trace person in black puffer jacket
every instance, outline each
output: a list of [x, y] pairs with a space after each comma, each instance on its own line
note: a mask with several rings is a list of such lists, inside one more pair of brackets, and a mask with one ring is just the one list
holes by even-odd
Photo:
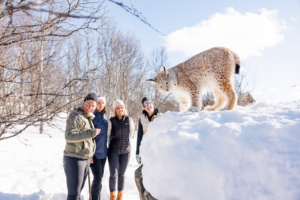
[[96, 108], [94, 112], [95, 117], [93, 120], [94, 127], [100, 129], [101, 131], [99, 135], [95, 137], [96, 146], [96, 150], [94, 155], [91, 159], [91, 165], [90, 165], [93, 175], [93, 180], [91, 190], [92, 196], [92, 200], [100, 200], [101, 198], [102, 179], [106, 162], [107, 152], [107, 136], [108, 124], [107, 120], [105, 116], [106, 110], [106, 100], [104, 95], [103, 94], [99, 94], [98, 96], [97, 94], [98, 100]]
[[110, 200], [115, 200], [116, 196], [115, 189], [116, 191], [116, 179], [118, 179], [118, 193], [117, 200], [123, 200], [124, 179], [124, 175], [129, 162], [131, 149], [130, 140], [131, 135], [134, 131], [134, 124], [132, 119], [127, 116], [127, 112], [124, 103], [120, 100], [116, 100], [113, 104], [113, 110], [114, 112], [113, 117], [110, 118], [108, 125], [108, 159], [110, 171], [109, 187], [110, 189]]

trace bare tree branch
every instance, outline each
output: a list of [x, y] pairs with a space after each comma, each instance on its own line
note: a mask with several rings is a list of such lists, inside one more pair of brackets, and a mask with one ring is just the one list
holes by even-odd
[[28, 3], [23, 5], [13, 6], [15, 5], [4, 6], [0, 5], [0, 15], [1, 13], [2, 12], [9, 11], [12, 13], [16, 10], [30, 10], [44, 12], [50, 13], [58, 16], [59, 17], [76, 18], [85, 18], [94, 19], [98, 19], [101, 17], [96, 17], [80, 15], [74, 15], [67, 13], [56, 12], [51, 10], [35, 7], [40, 5], [40, 3], [34, 2], [30, 2]]
[[166, 35], [162, 33], [158, 30], [153, 27], [150, 23], [146, 21], [146, 19], [142, 14], [141, 12], [140, 12], [132, 6], [132, 7], [127, 6], [122, 3], [123, 2], [119, 2], [112, 0], [107, 0], [121, 7], [126, 11], [133, 15], [134, 16], [138, 18], [144, 23], [150, 27], [150, 28], [154, 30], [160, 34], [164, 36], [166, 36]]

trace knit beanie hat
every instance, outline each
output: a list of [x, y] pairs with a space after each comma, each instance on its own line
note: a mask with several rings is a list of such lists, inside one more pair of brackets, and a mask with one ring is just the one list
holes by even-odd
[[147, 101], [152, 101], [146, 97], [144, 97], [141, 102], [143, 106], [144, 104], [144, 102]]
[[113, 103], [113, 111], [115, 111], [115, 108], [120, 105], [123, 105], [125, 108], [125, 106], [122, 100], [115, 100]]
[[98, 98], [96, 94], [94, 93], [90, 93], [84, 98], [84, 102], [88, 100], [94, 100], [96, 103], [97, 105], [98, 99]]
[[97, 97], [98, 97], [98, 101], [101, 100], [102, 100], [106, 103], [105, 95], [103, 94], [98, 94]]

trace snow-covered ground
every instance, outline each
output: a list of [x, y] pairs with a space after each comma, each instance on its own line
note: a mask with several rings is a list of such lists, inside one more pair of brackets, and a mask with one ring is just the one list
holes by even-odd
[[[56, 118], [52, 123], [63, 130], [46, 125], [45, 130], [45, 134], [39, 134], [39, 126], [29, 128], [18, 137], [0, 141], [0, 200], [67, 200], [67, 189], [65, 176], [63, 166], [63, 152], [65, 145], [64, 134], [66, 115], [62, 114], [62, 119]], [[136, 136], [132, 141], [132, 152], [130, 162], [125, 175], [125, 187], [124, 198], [128, 200], [138, 200], [139, 196], [134, 179], [134, 172], [138, 167], [135, 157], [136, 141]], [[108, 185], [109, 175], [108, 160], [105, 167], [102, 193], [100, 198], [104, 200], [109, 200], [109, 189]], [[81, 200], [89, 200], [88, 183], [87, 181], [81, 195]]]
[[[244, 108], [238, 107], [233, 111], [189, 113], [167, 113], [151, 122], [148, 131], [143, 139], [141, 150], [142, 159], [144, 163], [143, 173], [146, 188], [159, 200], [253, 200], [300, 200], [300, 101], [293, 102], [275, 104], [260, 103]], [[0, 200], [65, 200], [67, 193], [65, 177], [63, 168], [64, 132], [56, 128], [47, 125], [45, 129], [46, 134], [38, 134], [38, 126], [29, 128], [18, 137], [6, 140], [0, 142]], [[126, 200], [138, 200], [139, 198], [134, 179], [134, 171], [138, 166], [135, 159], [136, 137], [132, 141], [132, 153], [130, 163], [126, 172], [126, 176], [124, 196]], [[107, 161], [103, 181], [102, 200], [108, 200], [109, 193], [108, 184], [109, 172]], [[61, 115], [62, 119], [57, 118], [52, 122], [64, 131], [66, 115]], [[87, 181], [81, 197], [82, 200], [88, 200], [88, 186]]]
[[150, 124], [141, 146], [141, 156], [144, 164], [143, 171], [144, 184], [153, 196], [159, 199], [185, 200], [189, 199], [198, 200], [300, 200], [300, 101], [294, 102], [283, 102], [275, 105], [264, 103], [258, 103], [247, 108], [239, 107], [232, 111], [189, 113], [167, 113], [156, 119]]

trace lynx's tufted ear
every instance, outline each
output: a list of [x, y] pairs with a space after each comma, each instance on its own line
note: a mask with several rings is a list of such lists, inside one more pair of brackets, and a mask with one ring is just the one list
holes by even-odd
[[164, 65], [162, 65], [164, 69], [163, 68], [165, 75], [165, 79], [167, 79], [169, 77], [169, 73], [167, 69]]
[[156, 80], [154, 79], [147, 79], [144, 81], [150, 81], [148, 82], [156, 83]]

